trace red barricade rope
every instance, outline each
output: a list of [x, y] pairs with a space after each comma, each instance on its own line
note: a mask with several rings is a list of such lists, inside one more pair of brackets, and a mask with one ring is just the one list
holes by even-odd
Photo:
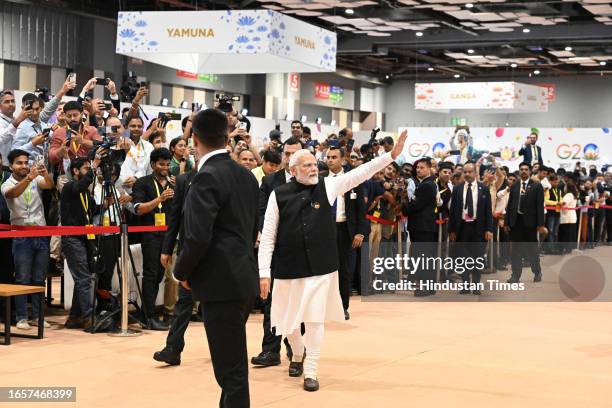
[[[20, 226], [16, 225], [0, 224], [0, 238], [36, 237], [57, 236], [63, 236], [86, 235], [114, 234], [120, 232], [120, 226]], [[134, 233], [139, 232], [162, 232], [167, 230], [168, 226], [132, 226], [128, 228], [128, 232]]]

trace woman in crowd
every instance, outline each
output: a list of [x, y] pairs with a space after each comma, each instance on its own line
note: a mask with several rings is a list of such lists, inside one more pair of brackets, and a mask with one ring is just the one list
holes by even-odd
[[180, 175], [190, 171], [193, 167], [193, 163], [189, 157], [189, 150], [186, 141], [181, 137], [173, 139], [170, 143], [170, 151], [172, 154], [172, 158], [169, 171], [171, 175], [176, 177]]
[[566, 175], [566, 179], [567, 179], [561, 204], [562, 207], [560, 216], [559, 239], [562, 254], [570, 253], [573, 247], [575, 247], [577, 238], [576, 236], [577, 232], [576, 228], [577, 218], [577, 214], [575, 208], [577, 205], [579, 193], [576, 184], [576, 180], [574, 175], [570, 173]]

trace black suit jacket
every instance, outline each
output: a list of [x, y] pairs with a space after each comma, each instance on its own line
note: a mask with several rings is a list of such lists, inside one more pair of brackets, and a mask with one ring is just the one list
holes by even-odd
[[193, 178], [184, 206], [183, 228], [184, 234], [182, 249], [177, 258], [174, 274], [177, 279], [189, 281], [194, 299], [207, 302], [254, 299], [259, 292], [259, 278], [254, 248], [255, 241], [258, 233], [258, 198], [259, 190], [256, 178], [250, 171], [233, 161], [226, 152], [211, 157]]
[[[519, 150], [518, 154], [519, 156], [523, 156], [523, 161], [527, 162], [531, 164], [533, 159], [531, 146], [527, 146], [527, 148], [524, 144], [520, 150]], [[543, 166], [543, 161], [540, 146], [534, 146], [536, 147], [538, 158], [538, 163]]]
[[263, 177], [260, 189], [259, 200], [259, 231], [263, 230], [264, 219], [267, 206], [270, 195], [274, 189], [286, 183], [285, 169], [280, 169], [280, 170], [272, 174]]
[[[544, 191], [541, 184], [529, 179], [524, 200], [526, 200], [524, 219], [524, 227], [533, 228], [544, 226], [545, 221], [544, 212]], [[512, 228], [516, 226], [518, 215], [520, 191], [522, 180], [519, 179], [515, 182], [510, 190], [510, 194], [505, 217], [505, 224]]]
[[437, 193], [437, 187], [433, 177], [428, 177], [422, 181], [416, 186], [414, 199], [404, 204], [402, 208], [402, 213], [408, 217], [408, 231], [414, 231], [433, 232], [437, 230], [437, 226], [435, 222], [435, 209], [437, 205], [436, 197]]
[[[362, 185], [360, 185], [348, 191], [344, 195], [345, 210], [349, 237], [352, 239], [355, 235], [360, 234], [366, 236], [370, 233], [370, 223], [366, 218], [367, 205], [366, 204]], [[352, 195], [355, 198], [351, 198]]]
[[174, 190], [174, 196], [172, 200], [169, 212], [167, 215], [167, 220], [168, 229], [166, 232], [162, 248], [162, 254], [172, 255], [177, 238], [179, 235], [179, 247], [177, 253], [181, 248], [183, 239], [182, 228], [182, 221], [185, 199], [189, 189], [191, 181], [195, 175], [195, 171], [191, 171], [181, 175], [176, 178], [176, 184]]
[[[491, 196], [488, 187], [478, 181], [477, 185], [478, 191], [478, 199], [476, 204], [475, 225], [477, 233], [482, 241], [484, 241], [484, 234], [486, 231], [493, 232], [494, 229], [493, 224]], [[450, 210], [448, 231], [456, 233], [458, 237], [462, 227], [462, 223], [464, 203], [463, 197], [465, 182], [453, 189]]]

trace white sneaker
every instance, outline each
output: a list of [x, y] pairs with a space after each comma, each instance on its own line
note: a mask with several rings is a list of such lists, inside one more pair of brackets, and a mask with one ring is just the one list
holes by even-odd
[[[33, 326], [38, 327], [38, 321], [37, 319], [29, 322], [30, 325]], [[51, 324], [44, 320], [43, 323], [43, 327], [46, 328], [51, 328]]]
[[23, 319], [18, 322], [17, 321], [16, 327], [21, 330], [30, 330], [31, 327], [26, 319]]

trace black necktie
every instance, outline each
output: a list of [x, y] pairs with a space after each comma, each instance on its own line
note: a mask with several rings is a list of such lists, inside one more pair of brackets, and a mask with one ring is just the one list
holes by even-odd
[[527, 213], [526, 204], [525, 196], [526, 196], [527, 181], [523, 181], [522, 183], [522, 187], [520, 192], [519, 205], [519, 212], [523, 213]]
[[467, 214], [470, 219], [474, 217], [473, 200], [471, 184], [473, 183], [468, 183], [468, 186], [466, 194], [466, 204]]

